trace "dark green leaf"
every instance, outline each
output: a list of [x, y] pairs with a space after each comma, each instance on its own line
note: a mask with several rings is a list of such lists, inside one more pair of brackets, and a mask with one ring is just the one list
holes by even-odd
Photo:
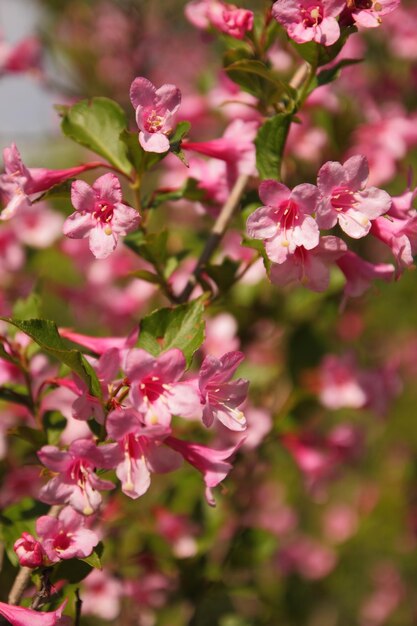
[[40, 346], [42, 350], [62, 363], [66, 365], [80, 377], [86, 384], [91, 394], [97, 397], [101, 397], [101, 387], [95, 371], [92, 367], [79, 351], [67, 348], [59, 333], [55, 323], [53, 321], [36, 319], [22, 320], [7, 318], [0, 318], [1, 319], [13, 325], [20, 330], [25, 333]]
[[133, 166], [128, 157], [126, 144], [121, 138], [122, 132], [127, 130], [127, 119], [123, 110], [117, 103], [110, 99], [102, 97], [98, 97], [88, 100], [84, 100], [77, 103], [64, 113], [62, 123], [62, 130], [66, 136], [103, 157], [111, 164], [127, 175], [130, 175]]
[[67, 424], [67, 421], [60, 412], [56, 411], [47, 411], [43, 416], [43, 423], [47, 436], [47, 443], [51, 445], [55, 445], [59, 442], [62, 431], [64, 430]]
[[96, 550], [94, 550], [91, 555], [81, 560], [89, 565], [93, 568], [102, 570], [102, 565], [101, 560], [99, 554]]
[[137, 254], [154, 266], [162, 269], [168, 257], [167, 246], [168, 233], [166, 230], [156, 234], [149, 234], [145, 235], [142, 231], [137, 231], [128, 235], [124, 240], [124, 243]]
[[138, 346], [156, 356], [172, 348], [179, 348], [184, 354], [188, 367], [191, 363], [193, 354], [200, 346], [204, 339], [204, 322], [203, 318], [205, 297], [203, 296], [193, 301], [173, 308], [164, 308], [156, 311], [142, 320], [140, 326], [140, 332]]
[[204, 190], [198, 187], [199, 181], [192, 178], [188, 178], [181, 188], [175, 190], [156, 192], [148, 203], [148, 208], [156, 208], [166, 202], [179, 201], [177, 200], [186, 199], [192, 201], [200, 201], [204, 200], [205, 194]]
[[214, 281], [221, 291], [227, 291], [234, 283], [236, 279], [236, 276], [240, 263], [226, 257], [220, 265], [207, 265], [204, 271]]
[[19, 426], [8, 431], [10, 435], [15, 436], [28, 442], [38, 449], [44, 445], [48, 443], [45, 433], [39, 430], [25, 426]]
[[247, 59], [237, 61], [224, 68], [229, 77], [243, 89], [247, 91], [267, 104], [275, 103], [282, 99], [284, 94], [293, 98], [297, 93], [288, 84], [278, 78], [273, 71], [260, 61]]
[[34, 318], [39, 317], [41, 308], [41, 303], [39, 295], [34, 292], [24, 299], [18, 299], [15, 303], [12, 310], [13, 318], [24, 320], [30, 319]]
[[259, 130], [255, 140], [256, 152], [256, 162], [259, 175], [261, 179], [271, 179], [280, 180], [281, 166], [285, 144], [292, 118], [292, 114], [280, 113], [269, 119], [263, 124]]
[[33, 408], [32, 402], [29, 396], [25, 394], [19, 393], [7, 387], [0, 387], [0, 400], [2, 400], [13, 403], [22, 405], [32, 410]]

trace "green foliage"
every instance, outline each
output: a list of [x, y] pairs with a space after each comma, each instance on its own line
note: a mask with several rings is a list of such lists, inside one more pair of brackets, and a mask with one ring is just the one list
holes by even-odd
[[343, 48], [349, 36], [357, 31], [356, 27], [344, 27], [338, 40], [332, 46], [325, 46], [312, 41], [303, 44], [299, 44], [292, 40], [291, 43], [301, 57], [306, 61], [314, 68], [327, 64], [334, 60]]
[[142, 320], [140, 324], [140, 332], [138, 346], [156, 356], [172, 348], [178, 348], [183, 352], [187, 362], [187, 366], [190, 366], [193, 355], [203, 342], [204, 338], [204, 322], [203, 318], [205, 297], [203, 296], [188, 303], [172, 308], [163, 308], [156, 311]]
[[26, 334], [41, 347], [42, 350], [59, 361], [67, 366], [79, 376], [86, 384], [91, 394], [97, 397], [101, 397], [101, 388], [96, 373], [92, 367], [79, 351], [67, 348], [59, 333], [55, 323], [53, 321], [37, 319], [21, 320], [1, 317], [0, 319], [11, 324]]
[[238, 269], [240, 264], [238, 262], [226, 257], [221, 264], [217, 265], [210, 264], [204, 267], [204, 271], [216, 284], [219, 288], [221, 292], [227, 291], [232, 287], [235, 282]]
[[255, 140], [256, 152], [256, 162], [259, 175], [261, 179], [271, 179], [280, 180], [280, 176], [283, 153], [292, 118], [292, 114], [286, 113], [280, 113], [265, 121], [260, 128]]
[[205, 193], [203, 190], [198, 187], [199, 181], [189, 177], [180, 188], [172, 191], [166, 191], [156, 192], [149, 201], [147, 205], [148, 208], [156, 208], [166, 202], [179, 201], [177, 200], [186, 199], [192, 201], [200, 201], [204, 199]]
[[36, 318], [40, 316], [41, 308], [41, 303], [40, 298], [38, 294], [33, 291], [27, 298], [23, 299], [23, 298], [16, 300], [12, 311], [13, 317], [18, 319], [25, 320]]
[[309, 93], [313, 91], [316, 88], [330, 83], [337, 79], [340, 75], [342, 68], [357, 64], [362, 62], [362, 59], [343, 59], [327, 70], [323, 70], [314, 78], [309, 87]]
[[241, 59], [233, 62], [224, 68], [230, 78], [244, 90], [255, 96], [266, 105], [278, 102], [284, 95], [294, 99], [296, 92], [284, 81], [279, 78], [272, 69], [260, 61], [251, 59]]
[[64, 134], [74, 141], [105, 158], [107, 162], [114, 166], [129, 177], [133, 166], [128, 157], [126, 144], [121, 138], [122, 132], [127, 131], [127, 119], [123, 110], [117, 103], [110, 99], [102, 97], [97, 97], [90, 100], [84, 100], [77, 103], [64, 112], [61, 128]]

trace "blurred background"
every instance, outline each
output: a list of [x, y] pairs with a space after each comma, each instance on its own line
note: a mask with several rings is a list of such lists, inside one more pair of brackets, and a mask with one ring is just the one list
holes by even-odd
[[[186, 467], [171, 475], [153, 477], [152, 489], [137, 502], [112, 494], [104, 510], [105, 555], [103, 571], [96, 570], [82, 582], [83, 626], [178, 626], [410, 626], [417, 623], [417, 387], [417, 293], [415, 272], [406, 270], [400, 279], [353, 295], [344, 293], [342, 273], [335, 269], [328, 292], [316, 294], [300, 287], [279, 290], [269, 284], [259, 261], [240, 284], [231, 288], [208, 313], [206, 341], [199, 357], [241, 348], [248, 358], [238, 373], [251, 381], [251, 397], [247, 407], [249, 435], [223, 488], [218, 491], [216, 509], [206, 507], [200, 477]], [[184, 17], [184, 0], [0, 0], [0, 147], [16, 142], [26, 165], [33, 167], [72, 167], [91, 157], [60, 134], [59, 116], [54, 107], [97, 95], [111, 97], [124, 107], [135, 128], [128, 90], [134, 77], [144, 75], [157, 85], [173, 81], [184, 93], [179, 119], [191, 120], [193, 141], [219, 137], [235, 119], [260, 120], [246, 95], [222, 72], [223, 36], [197, 30]], [[328, 159], [342, 161], [353, 154], [365, 154], [370, 162], [372, 183], [401, 198], [413, 212], [413, 175], [417, 162], [417, 5], [407, 2], [383, 20], [382, 27], [353, 34], [341, 55], [364, 61], [344, 70], [336, 82], [314, 91], [291, 131], [284, 165], [285, 183], [315, 182], [319, 166]], [[148, 265], [123, 246], [105, 261], [94, 260], [84, 241], [62, 239], [62, 220], [73, 211], [68, 198], [46, 201], [16, 227], [10, 222], [1, 224], [0, 304], [3, 315], [35, 306], [37, 314], [83, 333], [125, 335], [148, 312], [166, 302], [153, 285], [133, 275]], [[152, 213], [151, 229], [168, 228], [170, 253], [200, 249], [221, 199], [213, 192], [208, 201], [165, 203]], [[144, 190], [179, 188], [189, 175], [207, 192], [216, 159], [191, 164], [189, 173], [180, 162], [170, 158], [148, 178]], [[21, 462], [31, 451], [14, 445], [2, 453], [2, 506], [11, 507], [20, 493], [16, 482], [29, 492], [36, 473], [18, 473]], [[282, 31], [270, 52], [270, 64], [287, 80], [301, 62]], [[250, 260], [252, 251], [241, 246], [244, 212], [223, 242], [217, 259]], [[392, 251], [377, 240], [357, 241], [357, 250], [374, 262], [393, 263]], [[179, 258], [170, 280], [179, 291], [194, 264], [192, 257]], [[4, 402], [0, 416], [2, 434], [19, 415]], [[203, 437], [197, 424], [179, 425], [188, 436]], [[259, 1], [238, 4], [263, 12], [271, 3]], [[228, 435], [219, 428], [207, 442], [224, 443]], [[6, 564], [0, 583], [7, 590], [12, 565]], [[12, 53], [19, 44], [25, 47], [15, 61]], [[255, 184], [247, 210], [257, 201]]]

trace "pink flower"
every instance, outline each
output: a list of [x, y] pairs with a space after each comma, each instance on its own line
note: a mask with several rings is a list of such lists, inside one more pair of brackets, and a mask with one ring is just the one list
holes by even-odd
[[228, 428], [235, 431], [243, 431], [246, 427], [246, 420], [244, 414], [238, 407], [246, 400], [249, 382], [243, 379], [232, 381], [230, 379], [244, 358], [242, 352], [230, 352], [219, 358], [211, 356], [206, 356], [202, 364], [199, 377], [199, 387], [203, 409], [203, 422], [208, 427], [212, 426], [215, 417]]
[[142, 349], [132, 349], [126, 356], [125, 371], [131, 386], [131, 391], [130, 395], [133, 406], [142, 414], [144, 423], [148, 425], [161, 424], [165, 426], [169, 426], [173, 414], [185, 417], [193, 417], [200, 412], [200, 403], [197, 391], [191, 382], [179, 382], [186, 368], [186, 362], [183, 353], [179, 350], [174, 348], [158, 356], [154, 357]]
[[337, 557], [334, 551], [330, 548], [306, 536], [299, 535], [293, 539], [290, 543], [281, 549], [278, 556], [278, 562], [280, 567], [287, 575], [294, 571], [298, 572], [302, 577], [308, 580], [318, 580], [327, 576], [334, 568], [337, 562]]
[[194, 536], [197, 530], [189, 520], [187, 516], [175, 514], [163, 507], [158, 507], [154, 510], [156, 527], [156, 532], [164, 538], [172, 547], [174, 555], [178, 558], [189, 558], [195, 555], [198, 549]]
[[337, 162], [328, 162], [323, 165], [318, 174], [318, 186], [321, 196], [317, 205], [317, 221], [320, 228], [328, 229], [333, 227], [337, 222], [345, 233], [354, 238], [364, 237], [371, 230], [371, 221], [386, 213], [390, 209], [392, 202], [391, 198], [385, 191], [372, 187], [365, 189], [369, 175], [369, 170], [367, 159], [361, 155], [350, 157], [343, 165]]
[[281, 264], [273, 263], [271, 267], [269, 275], [271, 282], [279, 286], [284, 286], [294, 283], [300, 283], [313, 291], [322, 292], [328, 288], [330, 277], [330, 271], [329, 266], [346, 252], [347, 248], [345, 242], [338, 238], [331, 236], [321, 238], [318, 246], [311, 250], [307, 250], [301, 247], [296, 248], [293, 254], [289, 255]]
[[382, 217], [375, 220], [372, 225], [371, 234], [388, 246], [391, 250], [397, 264], [399, 273], [405, 269], [413, 266], [414, 261], [413, 256], [417, 251], [417, 213], [410, 217], [403, 219], [392, 217]]
[[341, 12], [345, 6], [345, 0], [277, 0], [273, 5], [272, 10], [272, 14], [275, 19], [286, 28], [289, 37], [298, 43], [302, 43], [310, 41], [315, 41], [326, 46], [332, 45], [339, 39], [340, 33], [340, 29], [336, 18]]
[[167, 135], [172, 130], [171, 123], [172, 118], [179, 108], [181, 100], [181, 92], [175, 85], [169, 84], [165, 84], [157, 89], [148, 79], [141, 77], [137, 77], [133, 82], [130, 89], [130, 98], [133, 106], [136, 112], [136, 121], [140, 130], [139, 137], [139, 143], [145, 151], [160, 153], [168, 151], [170, 146]]
[[66, 236], [77, 239], [89, 237], [89, 248], [96, 258], [101, 259], [108, 257], [115, 249], [120, 235], [125, 235], [138, 227], [140, 216], [136, 210], [122, 203], [122, 192], [119, 179], [111, 172], [98, 178], [92, 187], [82, 180], [77, 180], [72, 184], [71, 193], [71, 200], [76, 211], [67, 218], [64, 224], [63, 231]]
[[206, 446], [180, 440], [171, 436], [166, 438], [165, 443], [183, 456], [186, 461], [195, 467], [202, 473], [206, 487], [206, 500], [211, 506], [215, 506], [215, 501], [211, 489], [219, 484], [228, 474], [232, 468], [232, 464], [227, 461], [239, 448], [245, 439], [241, 439], [238, 443], [231, 447], [226, 449], [220, 450], [213, 449]]
[[191, 23], [198, 28], [206, 29], [211, 26], [226, 34], [238, 39], [244, 39], [246, 32], [253, 30], [254, 17], [253, 12], [248, 10], [239, 8], [234, 5], [229, 4], [216, 0], [194, 0], [186, 5], [185, 10], [185, 14]]
[[336, 262], [346, 278], [346, 284], [344, 290], [345, 297], [359, 297], [370, 288], [373, 282], [378, 279], [388, 282], [392, 281], [395, 276], [395, 267], [391, 264], [374, 264], [366, 261], [355, 253], [349, 250], [339, 258]]
[[41, 56], [41, 43], [37, 37], [30, 36], [23, 39], [14, 46], [11, 46], [4, 42], [0, 42], [0, 75], [7, 73], [20, 73], [33, 70], [37, 70], [40, 68]]
[[221, 138], [216, 139], [204, 142], [189, 142], [187, 141], [182, 144], [183, 149], [201, 153], [207, 156], [225, 161], [228, 168], [228, 179], [234, 181], [238, 174], [256, 175], [256, 154], [254, 142], [257, 133], [258, 125], [258, 121], [245, 121], [238, 119], [229, 124]]
[[26, 532], [23, 532], [21, 537], [14, 544], [13, 548], [17, 555], [20, 565], [31, 568], [35, 568], [40, 567], [43, 563], [43, 550], [41, 544], [30, 534]]
[[320, 379], [320, 386], [319, 397], [321, 402], [325, 407], [334, 410], [346, 407], [357, 408], [364, 407], [367, 401], [367, 394], [361, 379], [361, 373], [354, 359], [350, 356], [339, 357], [335, 355], [327, 355], [321, 364], [319, 373]]
[[63, 603], [57, 610], [50, 612], [37, 611], [17, 606], [10, 605], [0, 602], [0, 614], [13, 626], [58, 626], [62, 616], [63, 609], [65, 608], [66, 602]]
[[119, 450], [115, 451], [114, 462], [116, 469], [116, 474], [122, 484], [122, 491], [128, 496], [135, 499], [144, 494], [150, 486], [150, 476], [151, 472], [165, 473], [176, 469], [183, 463], [180, 455], [174, 451], [160, 446], [169, 433], [169, 429], [159, 426], [151, 426], [145, 427], [140, 420], [140, 414], [133, 409], [117, 409], [108, 415], [106, 426], [109, 436], [117, 441], [119, 445]]
[[5, 169], [5, 173], [0, 176], [0, 194], [5, 207], [0, 215], [0, 219], [9, 219], [19, 212], [30, 204], [33, 194], [44, 192], [55, 185], [60, 183], [87, 170], [102, 166], [102, 163], [96, 162], [92, 162], [74, 168], [57, 170], [51, 170], [43, 168], [28, 168], [23, 164], [20, 153], [14, 142], [11, 146], [4, 149], [3, 154]]
[[390, 13], [399, 7], [400, 3], [400, 0], [347, 0], [347, 7], [343, 14], [343, 21], [353, 21], [357, 26], [361, 26], [367, 28], [374, 28], [380, 26], [382, 22], [382, 17]]
[[51, 563], [55, 563], [62, 559], [66, 559], [77, 558], [81, 559], [90, 555], [100, 540], [94, 531], [85, 528], [85, 518], [70, 507], [65, 507], [59, 514], [58, 518], [47, 515], [39, 518], [36, 523], [36, 532], [41, 539], [43, 550]]
[[284, 185], [273, 180], [266, 180], [261, 183], [259, 190], [260, 199], [266, 206], [260, 207], [248, 217], [247, 224], [247, 230], [250, 237], [263, 240], [268, 257], [275, 263], [284, 263], [288, 256], [301, 246], [308, 250], [315, 248], [319, 242], [319, 229], [317, 223], [311, 215], [315, 210], [319, 193], [318, 188], [310, 184], [302, 184], [295, 187], [292, 191]]
[[73, 442], [67, 451], [59, 450], [56, 446], [48, 445], [43, 447], [38, 453], [41, 462], [49, 469], [57, 474], [40, 490], [39, 499], [49, 504], [69, 504], [77, 511], [85, 515], [90, 515], [97, 510], [101, 503], [101, 496], [98, 490], [109, 490], [114, 488], [114, 484], [109, 481], [100, 479], [95, 472], [95, 468], [110, 469], [114, 467], [114, 451], [118, 444], [108, 444], [97, 447], [92, 440], [85, 439], [78, 439]]
[[96, 615], [106, 620], [115, 620], [120, 612], [120, 600], [124, 590], [125, 584], [118, 579], [111, 576], [108, 572], [95, 569], [83, 580], [82, 598], [83, 604], [83, 613]]

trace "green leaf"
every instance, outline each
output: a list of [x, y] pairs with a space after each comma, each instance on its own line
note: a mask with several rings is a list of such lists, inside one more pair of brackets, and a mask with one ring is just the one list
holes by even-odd
[[128, 125], [126, 116], [123, 110], [117, 103], [110, 99], [102, 97], [98, 97], [88, 100], [84, 100], [77, 103], [64, 113], [61, 126], [64, 134], [71, 139], [103, 157], [110, 163], [125, 174], [130, 175], [133, 166], [128, 157], [126, 144], [121, 138], [121, 133], [127, 130]]
[[255, 141], [256, 151], [256, 162], [259, 175], [261, 179], [271, 179], [280, 180], [281, 166], [285, 144], [292, 119], [292, 114], [280, 113], [269, 119], [260, 127]]
[[23, 532], [28, 532], [33, 535], [35, 534], [35, 524], [37, 519], [48, 512], [49, 506], [29, 498], [25, 498], [17, 503], [5, 508], [0, 514], [0, 539], [4, 542], [7, 555], [10, 561], [14, 566], [18, 566], [18, 559], [16, 554], [13, 549], [14, 542], [21, 536]]
[[124, 238], [124, 243], [132, 250], [141, 257], [156, 267], [162, 269], [167, 259], [168, 255], [167, 248], [168, 232], [165, 230], [155, 234], [149, 234], [145, 235], [142, 231], [137, 231]]
[[85, 558], [81, 559], [81, 560], [89, 565], [93, 568], [102, 570], [102, 566], [101, 559], [100, 557], [103, 551], [101, 542], [98, 547], [98, 549], [101, 544], [101, 550], [98, 551], [97, 549], [93, 551], [91, 555]]
[[42, 431], [32, 428], [25, 426], [18, 426], [8, 431], [10, 435], [17, 437], [32, 444], [36, 449], [40, 448], [48, 443], [49, 443], [45, 435]]
[[13, 403], [22, 405], [32, 410], [33, 408], [32, 402], [29, 396], [15, 391], [7, 387], [0, 387], [0, 400], [2, 400]]
[[95, 371], [79, 351], [67, 348], [59, 333], [55, 323], [53, 321], [37, 319], [21, 320], [1, 317], [0, 319], [11, 324], [26, 334], [41, 347], [42, 350], [62, 363], [66, 365], [80, 377], [86, 384], [91, 394], [97, 397], [101, 397], [101, 387]]
[[171, 202], [186, 199], [192, 201], [203, 201], [205, 196], [205, 191], [199, 188], [199, 181], [189, 177], [185, 182], [182, 187], [171, 191], [166, 191], [156, 192], [150, 200], [146, 208], [156, 208], [166, 202]]
[[13, 317], [23, 320], [39, 317], [41, 308], [41, 303], [39, 295], [33, 292], [25, 299], [18, 299], [15, 303], [12, 311]]
[[285, 94], [293, 99], [297, 93], [288, 84], [278, 78], [273, 71], [260, 61], [248, 59], [243, 59], [234, 62], [226, 67], [225, 70], [230, 78], [243, 89], [267, 104], [275, 103], [281, 99]]
[[340, 76], [341, 70], [345, 67], [360, 63], [362, 62], [362, 59], [343, 59], [329, 69], [323, 70], [317, 75], [315, 79], [312, 83], [310, 87], [309, 92], [313, 91], [316, 88], [327, 84], [335, 80]]
[[126, 147], [129, 158], [134, 165], [135, 171], [140, 175], [149, 170], [160, 162], [168, 153], [153, 153], [144, 151], [139, 142], [137, 132], [129, 132], [125, 129], [121, 135], [121, 139]]
[[204, 330], [205, 326], [203, 318], [205, 295], [193, 301], [173, 308], [163, 308], [156, 311], [142, 320], [140, 326], [140, 332], [138, 346], [155, 356], [172, 348], [178, 348], [183, 352], [187, 362], [188, 367], [191, 363], [193, 354], [200, 346], [204, 339]]
[[43, 422], [44, 428], [46, 432], [47, 438], [47, 443], [51, 445], [55, 445], [59, 442], [62, 431], [64, 430], [67, 424], [67, 420], [60, 412], [56, 411], [46, 411], [43, 416]]

